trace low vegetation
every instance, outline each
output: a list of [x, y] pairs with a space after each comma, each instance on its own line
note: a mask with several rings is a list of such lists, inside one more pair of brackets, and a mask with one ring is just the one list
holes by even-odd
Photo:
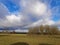
[[25, 34], [6, 34], [8, 35], [4, 34], [6, 35], [2, 34], [2, 36], [0, 36], [0, 45], [60, 45], [60, 35], [32, 35], [34, 36], [30, 35], [32, 36]]

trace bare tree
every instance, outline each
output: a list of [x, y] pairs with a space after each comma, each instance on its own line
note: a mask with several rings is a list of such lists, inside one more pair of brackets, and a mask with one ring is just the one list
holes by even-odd
[[53, 26], [45, 25], [46, 26], [40, 25], [39, 27], [35, 27], [29, 28], [29, 32], [27, 33], [32, 34], [41, 34], [39, 33], [44, 34], [58, 34], [59, 32], [59, 30], [57, 26]]
[[39, 34], [39, 28], [38, 27], [34, 27], [33, 30], [34, 34]]
[[15, 30], [13, 30], [13, 34], [15, 34]]
[[51, 33], [54, 34], [58, 34], [58, 30], [59, 30], [57, 26], [52, 26], [51, 29]]
[[46, 34], [50, 34], [50, 26], [49, 25], [45, 25], [44, 28]]
[[39, 29], [41, 34], [43, 34], [44, 30], [44, 29], [43, 25], [40, 25]]
[[37, 27], [32, 27], [34, 28], [29, 28], [29, 32], [27, 33], [32, 34], [39, 34], [39, 28]]
[[30, 34], [30, 36], [33, 32], [33, 28], [30, 27], [29, 30], [28, 34]]

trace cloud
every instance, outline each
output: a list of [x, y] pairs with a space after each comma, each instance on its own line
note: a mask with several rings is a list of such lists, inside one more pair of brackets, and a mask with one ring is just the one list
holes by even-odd
[[20, 22], [22, 18], [22, 16], [21, 15], [15, 16], [17, 15], [8, 15], [10, 16], [6, 16], [6, 20], [10, 23], [11, 26], [20, 26]]
[[55, 23], [55, 21], [49, 19], [41, 20], [43, 19], [40, 20], [35, 22], [25, 27], [31, 27], [43, 25], [54, 25]]
[[0, 3], [0, 18], [3, 18], [10, 13], [7, 7], [2, 3]]
[[[46, 19], [50, 19], [52, 14], [51, 11], [51, 10], [48, 6], [48, 5], [38, 0], [28, 0], [30, 1], [24, 0], [19, 1], [21, 2], [20, 5], [21, 6], [23, 10], [22, 9], [23, 15], [27, 16], [25, 15], [27, 15], [31, 16], [32, 17], [30, 18], [35, 17], [35, 20], [37, 17], [37, 20], [36, 21], [32, 23], [32, 25], [36, 25], [34, 24], [38, 25], [42, 23], [44, 23], [45, 22], [44, 21], [40, 21]], [[50, 21], [45, 21], [47, 23], [51, 22], [49, 23], [51, 24], [54, 22], [52, 21], [48, 20]], [[31, 15], [29, 15], [29, 14], [30, 14]], [[33, 19], [32, 18], [32, 20], [33, 20]]]
[[[22, 25], [27, 26], [31, 24], [32, 26], [35, 25], [35, 23], [38, 25], [39, 24], [41, 23], [44, 23], [44, 21], [43, 21], [44, 19], [50, 19], [51, 16], [51, 11], [50, 8], [48, 8], [48, 5], [46, 5], [46, 4], [38, 0], [20, 0], [20, 1], [16, 0], [14, 1], [14, 0], [11, 1], [16, 3], [15, 4], [21, 7], [20, 10], [22, 10], [22, 11], [18, 12], [17, 16], [13, 14], [13, 15], [11, 14], [11, 15], [6, 16], [6, 20], [5, 21], [6, 23], [5, 23], [7, 27], [12, 26], [13, 27], [13, 26], [22, 26]], [[45, 21], [45, 22], [48, 22], [48, 21]], [[53, 21], [51, 21], [51, 24]], [[19, 2], [17, 3], [17, 2]], [[37, 24], [37, 23], [39, 23]], [[21, 15], [22, 14], [22, 15]], [[42, 20], [42, 21], [41, 20]]]
[[60, 27], [60, 20], [56, 22], [55, 25], [59, 27]]
[[28, 11], [33, 14], [38, 15], [44, 15], [47, 9], [47, 6], [44, 4], [39, 2], [35, 2], [37, 3], [32, 4], [27, 8], [29, 8]]
[[[56, 8], [53, 8], [53, 9], [50, 8], [50, 4], [49, 3], [52, 3], [48, 1], [44, 1], [43, 3], [42, 1], [39, 0], [9, 0], [15, 4], [18, 5], [19, 8], [20, 8], [20, 10], [18, 10], [18, 12], [15, 12], [12, 14], [12, 13], [9, 14], [9, 11], [8, 8], [4, 5], [3, 4], [0, 4], [0, 6], [1, 8], [0, 9], [1, 10], [0, 13], [3, 18], [5, 17], [5, 19], [2, 20], [0, 19], [1, 22], [0, 22], [0, 27], [18, 27], [18, 26], [29, 27], [29, 26], [38, 26], [42, 24], [45, 25], [47, 24], [47, 25], [52, 25], [55, 24], [55, 21], [51, 19], [54, 13], [55, 14], [56, 11], [58, 10], [55, 10]], [[54, 12], [52, 13], [52, 12]], [[56, 13], [56, 14], [58, 14]], [[48, 3], [49, 2], [49, 3]], [[55, 12], [54, 11], [55, 11]], [[2, 15], [3, 15], [3, 16]]]
[[30, 14], [35, 16], [39, 16], [38, 17], [42, 15], [46, 15], [44, 14], [50, 11], [49, 10], [48, 4], [45, 4], [48, 2], [44, 3], [39, 0], [18, 0], [20, 1], [17, 0], [13, 1], [15, 0], [10, 0], [15, 3], [15, 4], [20, 6], [20, 10], [22, 10], [21, 13], [22, 11], [23, 15], [26, 15]]
[[21, 1], [20, 5], [23, 9], [23, 12], [29, 14], [31, 13], [33, 15], [38, 15], [36, 16], [44, 15], [47, 11], [47, 5], [43, 3], [38, 0], [32, 0], [34, 1], [30, 0], [28, 1], [26, 0], [21, 0], [20, 3]]
[[11, 23], [13, 22], [17, 22], [21, 20], [21, 15], [19, 16], [13, 15], [10, 15], [6, 16], [7, 20]]
[[19, 30], [15, 30], [15, 32], [28, 32], [28, 30], [23, 30], [17, 29]]
[[0, 27], [16, 27], [24, 25], [22, 23], [22, 16], [21, 15], [17, 15], [17, 16], [13, 14], [11, 15], [5, 16], [5, 19], [1, 20], [0, 23]]
[[2, 26], [3, 28], [5, 24], [6, 26], [5, 21], [6, 18], [4, 17], [10, 14], [10, 13], [8, 9], [4, 4], [0, 2], [0, 29]]
[[3, 27], [10, 27], [17, 26], [18, 24], [18, 27], [20, 23], [19, 20], [21, 20], [20, 16], [16, 16], [11, 14], [10, 13], [8, 9], [4, 4], [0, 2], [0, 28]]
[[[18, 15], [12, 14], [9, 15], [4, 17], [6, 18], [2, 20], [0, 20], [0, 27], [19, 27], [20, 25], [20, 27], [27, 25], [31, 23], [31, 20], [28, 18], [24, 16], [24, 18], [22, 14]], [[25, 27], [23, 27], [23, 28], [24, 28]]]

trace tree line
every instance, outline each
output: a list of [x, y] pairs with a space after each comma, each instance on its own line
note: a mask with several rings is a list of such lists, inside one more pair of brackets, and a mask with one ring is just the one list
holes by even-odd
[[46, 34], [52, 35], [56, 35], [60, 34], [60, 32], [57, 26], [53, 26], [45, 25], [46, 26], [41, 25], [39, 26], [29, 28], [29, 30], [28, 34], [41, 34], [48, 35]]

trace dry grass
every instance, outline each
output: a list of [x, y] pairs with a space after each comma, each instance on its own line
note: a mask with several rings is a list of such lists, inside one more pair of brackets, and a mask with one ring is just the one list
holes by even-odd
[[24, 42], [30, 45], [60, 45], [60, 35], [33, 35], [21, 34], [8, 34], [4, 35], [6, 34], [1, 34], [0, 37], [0, 45], [9, 45], [20, 42]]

